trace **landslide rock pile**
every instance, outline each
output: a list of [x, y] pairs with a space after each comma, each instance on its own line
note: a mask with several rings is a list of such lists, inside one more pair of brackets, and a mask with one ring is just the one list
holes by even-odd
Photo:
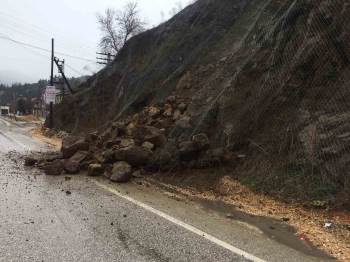
[[76, 174], [85, 170], [89, 176], [96, 176], [103, 175], [115, 182], [128, 182], [133, 175], [149, 172], [174, 170], [184, 167], [203, 168], [232, 163], [239, 158], [224, 148], [212, 148], [208, 136], [204, 133], [192, 134], [191, 139], [187, 139], [188, 135], [180, 136], [178, 140], [172, 139], [172, 133], [176, 129], [181, 133], [185, 135], [188, 131], [192, 132], [192, 120], [185, 112], [187, 105], [187, 100], [175, 96], [171, 96], [166, 99], [166, 103], [160, 103], [156, 105], [144, 108], [141, 112], [128, 117], [122, 121], [113, 122], [106, 130], [100, 133], [96, 132], [89, 133], [84, 136], [68, 136], [62, 139], [62, 148], [60, 154], [50, 154], [41, 158], [27, 157], [25, 161], [26, 165], [31, 166], [36, 165], [49, 175]]

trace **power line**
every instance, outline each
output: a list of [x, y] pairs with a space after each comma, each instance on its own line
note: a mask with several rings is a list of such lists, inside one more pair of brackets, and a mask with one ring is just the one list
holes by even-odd
[[[4, 35], [0, 35], [0, 38], [16, 44], [28, 47], [46, 52], [52, 53], [51, 52], [49, 49], [44, 48], [34, 45], [30, 44], [20, 41], [14, 39]], [[94, 62], [94, 60], [81, 57], [61, 52], [55, 52], [58, 54], [69, 57], [75, 59], [81, 60], [89, 62]]]
[[67, 64], [65, 64], [65, 66], [72, 70], [74, 72], [83, 76], [85, 74], [83, 73], [82, 72]]
[[[22, 26], [28, 28], [32, 28], [30, 29], [36, 31], [36, 34], [39, 33], [46, 36], [46, 37], [51, 38], [52, 32], [47, 30], [46, 28], [38, 26], [39, 25], [32, 24], [25, 20], [20, 18], [15, 17], [9, 14], [0, 11], [0, 17], [7, 18], [5, 17], [12, 19], [11, 23], [17, 28], [19, 26], [17, 25]], [[92, 44], [86, 45], [86, 40], [84, 40], [84, 44], [82, 41], [79, 45], [80, 47], [84, 47], [91, 50], [95, 50], [95, 45], [97, 44], [87, 40], [87, 41]], [[56, 28], [55, 30], [54, 28], [55, 34], [58, 34], [62, 36], [67, 36], [64, 32], [59, 30], [59, 28]], [[5, 20], [5, 22], [9, 23], [11, 21]]]

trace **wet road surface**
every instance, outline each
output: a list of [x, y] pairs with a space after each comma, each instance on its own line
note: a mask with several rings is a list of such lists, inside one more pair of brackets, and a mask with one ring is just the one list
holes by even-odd
[[[252, 260], [281, 261], [318, 261], [322, 259], [313, 257], [272, 240], [257, 229], [228, 219], [215, 212], [211, 212], [192, 202], [174, 200], [151, 186], [130, 184], [122, 186], [111, 184], [101, 178], [95, 179], [82, 176], [70, 176], [52, 177], [46, 176], [37, 171], [24, 168], [20, 155], [29, 150], [45, 150], [46, 148], [31, 139], [28, 135], [29, 126], [22, 124], [16, 124], [0, 118], [0, 261], [163, 261], [250, 261], [242, 256], [241, 249], [251, 255]], [[237, 247], [238, 252], [233, 252], [231, 247]], [[192, 227], [204, 231], [195, 232]], [[206, 237], [205, 232], [211, 234]]]

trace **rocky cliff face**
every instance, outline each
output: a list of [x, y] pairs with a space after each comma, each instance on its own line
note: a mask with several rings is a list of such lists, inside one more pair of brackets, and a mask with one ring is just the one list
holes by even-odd
[[[83, 84], [81, 92], [57, 107], [56, 120], [57, 127], [76, 132], [87, 130], [111, 128], [113, 121], [129, 119], [127, 124], [155, 126], [164, 130], [168, 141], [162, 150], [170, 145], [172, 158], [182, 165], [183, 161], [179, 155], [184, 147], [192, 147], [183, 143], [193, 141], [193, 135], [204, 134], [209, 138], [210, 150], [236, 155], [230, 161], [234, 168], [233, 174], [239, 174], [247, 184], [269, 192], [311, 200], [320, 199], [328, 201], [337, 196], [345, 199], [349, 196], [350, 184], [349, 164], [350, 130], [349, 70], [350, 54], [350, 5], [346, 1], [306, 0], [267, 1], [259, 0], [199, 0], [169, 21], [130, 40], [111, 65]], [[157, 119], [143, 116], [151, 110], [160, 111]], [[191, 166], [198, 167], [198, 159], [204, 159], [201, 154]]]

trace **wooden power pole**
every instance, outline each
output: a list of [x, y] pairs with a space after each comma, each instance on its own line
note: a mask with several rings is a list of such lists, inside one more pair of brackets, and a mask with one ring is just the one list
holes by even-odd
[[[54, 86], [54, 53], [54, 39], [52, 38], [51, 56], [51, 71], [50, 82], [50, 86]], [[49, 107], [49, 128], [53, 128], [54, 124], [53, 121], [53, 103], [51, 100]]]

